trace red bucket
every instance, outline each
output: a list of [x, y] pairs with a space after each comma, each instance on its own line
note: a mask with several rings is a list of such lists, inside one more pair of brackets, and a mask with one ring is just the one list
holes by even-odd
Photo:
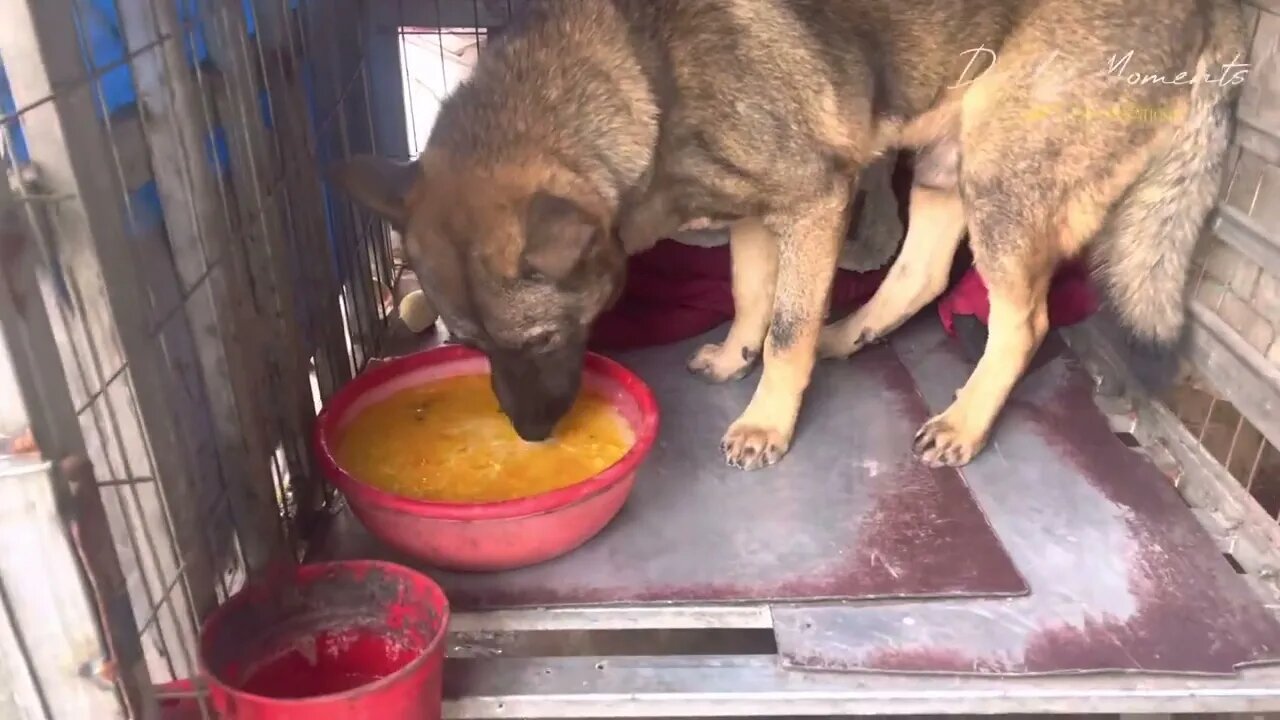
[[358, 720], [435, 719], [441, 716], [442, 671], [449, 607], [443, 591], [426, 576], [395, 564], [368, 560], [299, 565], [290, 577], [244, 588], [206, 620], [201, 635], [201, 661], [215, 710], [226, 720]]

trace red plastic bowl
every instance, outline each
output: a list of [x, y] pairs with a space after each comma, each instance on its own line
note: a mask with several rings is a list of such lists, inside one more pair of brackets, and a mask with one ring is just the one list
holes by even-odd
[[299, 565], [291, 575], [246, 587], [211, 614], [202, 627], [199, 658], [217, 716], [226, 720], [381, 720], [438, 719], [441, 715], [442, 674], [449, 607], [443, 591], [426, 576], [399, 565], [371, 560]]
[[616, 464], [596, 475], [568, 487], [515, 500], [486, 503], [445, 503], [410, 499], [380, 490], [351, 475], [338, 464], [334, 454], [346, 423], [365, 408], [401, 390], [448, 377], [489, 373], [488, 359], [481, 353], [463, 346], [443, 346], [379, 363], [344, 386], [327, 404], [316, 421], [316, 447], [322, 467], [330, 481], [345, 495], [355, 515], [375, 537], [406, 554], [441, 568], [470, 571], [496, 571], [532, 565], [565, 554], [600, 532], [622, 507], [633, 486], [636, 471], [655, 442], [659, 421], [658, 407], [650, 389], [640, 378], [613, 360], [588, 352], [583, 373], [583, 388], [609, 400], [631, 428], [636, 442]]

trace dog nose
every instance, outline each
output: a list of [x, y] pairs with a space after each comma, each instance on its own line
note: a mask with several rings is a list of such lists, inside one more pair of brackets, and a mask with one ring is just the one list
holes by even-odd
[[568, 413], [573, 403], [573, 395], [567, 396], [539, 397], [522, 405], [518, 404], [508, 415], [517, 434], [527, 442], [542, 442], [550, 437], [559, 421]]
[[559, 420], [571, 410], [578, 392], [581, 359], [552, 358], [547, 362], [535, 357], [532, 362], [522, 357], [515, 358], [499, 353], [490, 357], [493, 368], [492, 385], [500, 406], [510, 421], [516, 433], [526, 442], [540, 442], [550, 438]]
[[551, 435], [556, 423], [554, 419], [543, 417], [531, 420], [525, 419], [513, 422], [514, 429], [521, 439], [527, 442], [541, 442], [547, 440]]

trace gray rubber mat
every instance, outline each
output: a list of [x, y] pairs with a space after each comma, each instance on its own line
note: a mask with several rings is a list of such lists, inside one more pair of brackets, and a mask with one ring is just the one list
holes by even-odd
[[[1118, 671], [1212, 674], [1229, 673], [1241, 665], [1280, 659], [1280, 625], [1223, 558], [1170, 483], [1146, 457], [1120, 443], [1092, 401], [1089, 380], [1057, 343], [1021, 383], [997, 427], [988, 449], [962, 471], [1013, 559], [1032, 587], [1029, 596], [1002, 600], [953, 600], [854, 607], [814, 606], [773, 609], [778, 648], [788, 666], [816, 670], [1004, 674], [1010, 675]], [[943, 408], [971, 369], [933, 322], [916, 322], [894, 338], [893, 344], [933, 408]]]
[[[706, 337], [688, 342], [624, 354], [618, 358], [652, 385], [663, 412], [660, 436], [624, 510], [600, 535], [569, 555], [532, 568], [496, 574], [433, 573], [458, 609], [637, 603], [703, 603], [837, 599], [1002, 596], [1025, 593], [1025, 585], [957, 472], [928, 470], [913, 459], [909, 449], [914, 430], [927, 418], [925, 406], [907, 371], [889, 347], [873, 348], [851, 363], [824, 365], [813, 379], [790, 455], [773, 468], [749, 473], [726, 467], [718, 447], [722, 433], [748, 402], [759, 374], [729, 385], [709, 385], [684, 370], [685, 359]], [[387, 556], [385, 552], [350, 520], [336, 552], [344, 556]]]

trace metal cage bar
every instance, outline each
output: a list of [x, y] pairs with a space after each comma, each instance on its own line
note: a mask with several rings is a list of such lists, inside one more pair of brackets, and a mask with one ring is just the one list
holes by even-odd
[[[96, 533], [79, 561], [109, 615], [103, 638], [115, 661], [84, 672], [91, 682], [118, 677], [125, 709], [59, 717], [137, 716], [155, 710], [151, 690], [197, 698], [201, 716], [211, 715], [195, 677], [198, 620], [254, 573], [298, 559], [332, 496], [309, 462], [309, 429], [320, 404], [377, 353], [390, 313], [388, 299], [397, 269], [383, 227], [353, 213], [325, 182], [326, 165], [350, 153], [375, 151], [373, 97], [366, 59], [366, 3], [325, 1], [22, 0], [7, 9], [0, 45], [3, 157], [12, 160], [16, 205], [37, 251], [21, 283], [47, 276], [35, 301], [47, 315], [43, 357], [21, 381], [33, 401], [33, 423], [42, 450], [69, 448], [93, 493], [71, 495], [68, 515], [47, 517], [67, 531]], [[24, 329], [6, 313], [5, 331]]]
[[[193, 672], [194, 615], [215, 602], [209, 577], [192, 580], [194, 565], [186, 559], [203, 549], [191, 535], [199, 525], [200, 511], [183, 496], [189, 469], [173, 427], [162, 356], [148, 326], [148, 279], [141, 276], [128, 219], [116, 200], [122, 196], [120, 169], [102, 126], [84, 121], [99, 115], [95, 84], [81, 83], [70, 92], [59, 89], [77, 83], [86, 71], [78, 46], [66, 40], [80, 37], [77, 6], [68, 1], [16, 3], [6, 19], [0, 45], [15, 99], [21, 106], [51, 95], [53, 99], [22, 116], [26, 142], [38, 164], [41, 179], [52, 193], [69, 198], [49, 216], [60, 245], [59, 258], [76, 293], [71, 312], [80, 317], [87, 337], [86, 348], [93, 382], [107, 399], [103, 411], [124, 467], [120, 480], [136, 481], [147, 475], [170, 479], [169, 486], [149, 496], [136, 484], [121, 492], [118, 515], [140, 567], [149, 607], [140, 616], [168, 603], [165, 621], [174, 647], [160, 650], [172, 673]], [[182, 594], [175, 601], [164, 590], [174, 577], [182, 577]]]
[[[40, 274], [39, 253], [27, 229], [27, 218], [14, 201], [7, 182], [0, 185], [0, 242], [5, 260], [0, 279], [0, 399], [6, 417], [29, 425], [34, 447], [20, 448], [0, 443], [0, 609], [0, 716], [16, 718], [127, 717], [147, 701], [146, 670], [131, 613], [113, 613], [107, 603], [123, 596], [123, 575], [105, 523], [105, 515], [89, 465], [68, 389], [61, 377], [41, 370], [57, 364], [58, 350], [42, 297], [50, 282]], [[21, 431], [17, 426], [0, 428], [4, 432]]]
[[196, 334], [204, 381], [212, 408], [224, 476], [243, 479], [226, 488], [243, 531], [242, 544], [250, 568], [264, 567], [273, 552], [277, 510], [266, 466], [251, 460], [268, 455], [258, 436], [242, 431], [262, 415], [259, 373], [237, 338], [243, 337], [254, 313], [246, 297], [234, 290], [245, 285], [244, 259], [232, 242], [225, 191], [205, 157], [204, 141], [213, 126], [194, 71], [190, 68], [176, 39], [185, 33], [174, 6], [166, 2], [131, 2], [119, 4], [124, 39], [134, 54], [132, 65], [151, 163], [190, 322], [197, 327], [212, 327], [216, 332]]

